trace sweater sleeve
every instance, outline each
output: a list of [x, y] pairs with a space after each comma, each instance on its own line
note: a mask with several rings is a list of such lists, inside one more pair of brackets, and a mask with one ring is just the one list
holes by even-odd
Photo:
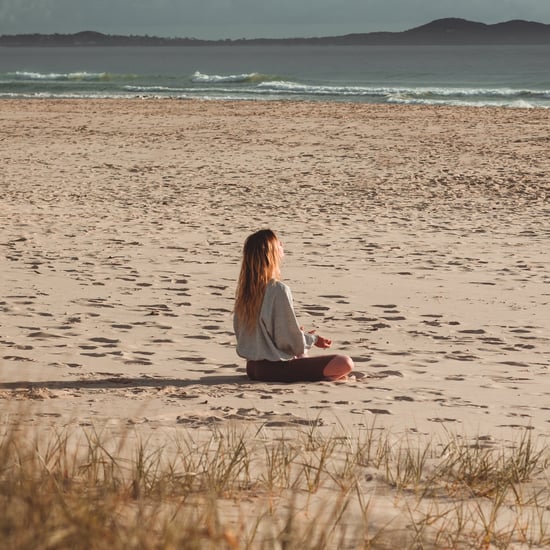
[[274, 297], [270, 331], [274, 343], [277, 348], [286, 353], [293, 356], [297, 356], [302, 354], [313, 345], [316, 339], [314, 335], [304, 333], [301, 329], [299, 325], [294, 312], [292, 295], [290, 289], [282, 283], [278, 283]]

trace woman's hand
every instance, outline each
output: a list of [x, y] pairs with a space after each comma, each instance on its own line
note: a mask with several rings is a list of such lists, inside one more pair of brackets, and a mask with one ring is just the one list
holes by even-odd
[[[314, 344], [316, 347], [324, 349], [330, 348], [332, 344], [332, 341], [317, 334], [317, 338], [315, 343]], [[315, 330], [313, 330], [308, 333], [310, 334], [315, 334]]]
[[317, 347], [324, 349], [330, 348], [333, 342], [329, 339], [324, 338], [320, 336], [318, 336], [316, 341], [314, 345]]

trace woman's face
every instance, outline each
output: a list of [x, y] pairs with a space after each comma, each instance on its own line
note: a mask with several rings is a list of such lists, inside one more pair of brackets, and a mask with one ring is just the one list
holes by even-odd
[[278, 240], [277, 241], [277, 248], [279, 255], [280, 259], [282, 260], [284, 256], [284, 249], [282, 241]]

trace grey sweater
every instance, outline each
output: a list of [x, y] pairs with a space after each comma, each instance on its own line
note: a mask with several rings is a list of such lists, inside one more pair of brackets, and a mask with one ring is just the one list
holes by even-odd
[[292, 296], [289, 287], [279, 281], [273, 280], [267, 285], [260, 312], [258, 322], [253, 332], [246, 330], [239, 322], [236, 316], [234, 316], [233, 323], [237, 341], [237, 355], [250, 360], [266, 360], [273, 361], [288, 360], [305, 353], [316, 341], [316, 336], [302, 331], [295, 316]]

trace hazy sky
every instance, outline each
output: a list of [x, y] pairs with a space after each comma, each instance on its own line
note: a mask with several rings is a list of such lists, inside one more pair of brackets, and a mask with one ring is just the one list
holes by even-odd
[[304, 37], [333, 35], [360, 32], [405, 30], [441, 17], [458, 17], [488, 23], [493, 23], [514, 19], [522, 19], [550, 23], [550, 0], [0, 0], [0, 34], [31, 33], [71, 33], [83, 30], [93, 30], [113, 34], [142, 34], [204, 38]]

